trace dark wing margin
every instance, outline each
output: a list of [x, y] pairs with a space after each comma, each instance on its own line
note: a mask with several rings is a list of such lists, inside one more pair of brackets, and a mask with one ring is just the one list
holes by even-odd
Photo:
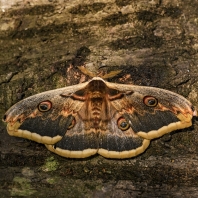
[[124, 131], [120, 130], [117, 126], [116, 118], [112, 118], [109, 122], [109, 123], [108, 127], [106, 131], [101, 131], [99, 134], [99, 147], [98, 154], [102, 155], [103, 157], [110, 158], [115, 158], [119, 159], [130, 158], [138, 155], [144, 152], [149, 145], [150, 144], [150, 140], [148, 140], [136, 135], [132, 129], [132, 128], [127, 129], [129, 130]]
[[[14, 105], [5, 113], [3, 121], [7, 122], [7, 130], [10, 136], [22, 137], [28, 139], [33, 140], [40, 143], [49, 144], [54, 144], [61, 140], [65, 134], [69, 125], [70, 125], [73, 114], [80, 109], [83, 104], [83, 101], [76, 101], [72, 100], [69, 96], [74, 92], [85, 87], [89, 83], [83, 83], [78, 85], [57, 89], [48, 91], [38, 94], [29, 97], [19, 102]], [[45, 112], [40, 111], [38, 107], [40, 103], [41, 103], [46, 101], [51, 104], [50, 108]]]
[[[196, 115], [196, 111], [193, 108], [191, 103], [183, 97], [179, 95], [169, 91], [152, 87], [146, 87], [129, 85], [125, 85], [107, 82], [96, 76], [93, 80], [101, 80], [109, 89], [109, 97], [110, 107], [109, 112], [115, 112], [103, 124], [105, 127], [97, 129], [93, 127], [87, 128], [84, 126], [85, 120], [83, 121], [81, 116], [77, 113], [82, 107], [85, 101], [70, 97], [72, 94], [84, 89], [90, 83], [88, 82], [64, 88], [49, 91], [38, 94], [25, 99], [17, 103], [7, 111], [4, 117], [4, 121], [8, 123], [7, 128], [9, 134], [13, 136], [21, 137], [45, 144], [48, 149], [53, 152], [64, 157], [77, 158], [83, 158], [88, 157], [97, 153], [108, 158], [130, 158], [144, 152], [149, 145], [151, 140], [159, 137], [174, 130], [186, 128], [192, 125], [192, 117]], [[124, 117], [130, 126], [127, 130], [120, 130], [118, 126], [117, 121], [120, 116]], [[40, 112], [37, 105], [44, 101], [49, 101], [52, 105], [49, 111], [45, 112]], [[149, 106], [145, 104], [144, 99], [147, 96], [156, 98], [157, 102], [155, 106]], [[76, 121], [76, 125], [71, 129], [70, 126], [74, 117]]]
[[98, 137], [95, 129], [92, 129], [86, 130], [84, 126], [84, 122], [81, 119], [77, 113], [75, 116], [76, 124], [74, 127], [68, 130], [67, 131], [61, 140], [54, 145], [49, 145], [45, 144], [46, 147], [51, 151], [61, 156], [71, 158], [84, 158], [88, 157], [97, 153], [98, 149]]
[[[139, 136], [145, 139], [151, 140], [159, 137], [174, 130], [186, 128], [192, 125], [192, 117], [197, 115], [191, 103], [188, 100], [181, 96], [170, 91], [152, 87], [147, 87], [128, 85], [124, 85], [118, 84], [114, 85], [111, 83], [106, 83], [112, 87], [116, 86], [117, 90], [121, 92], [122, 90], [126, 92], [132, 94], [126, 94], [118, 100], [112, 100], [111, 103], [128, 121], [133, 131]], [[151, 97], [156, 98], [157, 102], [155, 106], [149, 106], [145, 104], [144, 99], [146, 97]]]

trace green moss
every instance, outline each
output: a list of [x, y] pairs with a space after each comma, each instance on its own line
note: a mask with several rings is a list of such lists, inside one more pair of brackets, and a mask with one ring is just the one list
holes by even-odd
[[56, 184], [59, 179], [60, 178], [53, 177], [55, 178], [51, 177], [46, 179], [47, 183], [52, 184]]
[[57, 169], [59, 165], [59, 163], [53, 158], [55, 157], [50, 157], [48, 158], [47, 158], [45, 163], [42, 167], [42, 170], [45, 172], [53, 171], [57, 170]]
[[12, 189], [11, 190], [11, 196], [28, 196], [33, 194], [37, 192], [37, 191], [32, 188], [30, 182], [31, 182], [30, 179], [25, 178], [21, 177], [15, 177], [13, 180], [14, 184]]

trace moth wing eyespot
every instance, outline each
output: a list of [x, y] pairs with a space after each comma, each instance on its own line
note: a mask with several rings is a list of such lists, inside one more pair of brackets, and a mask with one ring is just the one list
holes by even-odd
[[121, 117], [120, 117], [117, 122], [118, 128], [122, 130], [123, 131], [127, 130], [128, 128], [129, 130], [130, 125], [126, 120], [125, 118]]
[[38, 110], [41, 112], [45, 112], [49, 111], [52, 107], [52, 103], [49, 101], [44, 101], [40, 102], [38, 106]]
[[150, 96], [146, 96], [143, 98], [143, 102], [146, 106], [153, 107], [157, 106], [158, 102], [158, 100], [154, 97]]

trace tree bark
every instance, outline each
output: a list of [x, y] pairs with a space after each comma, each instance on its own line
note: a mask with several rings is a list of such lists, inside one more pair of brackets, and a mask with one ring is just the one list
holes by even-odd
[[[20, 100], [34, 94], [44, 91], [79, 83], [88, 78], [78, 71], [77, 66], [84, 66], [94, 73], [102, 69], [106, 72], [122, 69], [122, 73], [108, 80], [113, 82], [160, 87], [180, 94], [189, 99], [198, 110], [198, 74], [197, 70], [198, 58], [198, 23], [197, 1], [183, 0], [123, 0], [94, 1], [84, 0], [74, 1], [52, 0], [32, 1], [10, 0], [6, 1], [0, 0], [0, 112], [1, 118], [10, 106]], [[2, 197], [18, 196], [39, 197], [47, 196], [67, 197], [198, 197], [197, 168], [198, 163], [197, 150], [197, 124], [195, 120], [192, 127], [175, 132], [153, 141], [145, 153], [137, 157], [125, 160], [111, 160], [98, 156], [80, 160], [63, 158], [48, 151], [43, 145], [26, 140], [9, 136], [6, 131], [6, 126], [1, 121], [0, 130], [1, 139], [0, 144], [0, 193]]]

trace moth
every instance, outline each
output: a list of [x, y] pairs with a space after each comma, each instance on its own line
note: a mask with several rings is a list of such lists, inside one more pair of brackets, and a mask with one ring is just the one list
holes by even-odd
[[172, 131], [192, 126], [192, 118], [197, 115], [193, 106], [187, 99], [173, 92], [158, 88], [112, 83], [106, 81], [99, 77], [94, 77], [89, 81], [76, 85], [48, 91], [31, 96], [17, 103], [6, 112], [3, 119], [7, 124], [7, 130], [10, 135], [29, 139], [44, 144], [51, 151], [61, 156], [71, 158], [85, 158], [98, 153], [107, 158], [130, 158], [138, 155], [144, 152], [149, 145], [151, 140], [159, 137]]

